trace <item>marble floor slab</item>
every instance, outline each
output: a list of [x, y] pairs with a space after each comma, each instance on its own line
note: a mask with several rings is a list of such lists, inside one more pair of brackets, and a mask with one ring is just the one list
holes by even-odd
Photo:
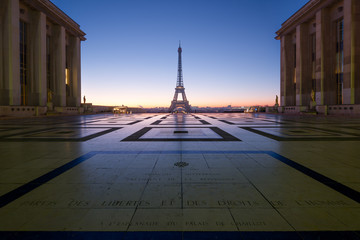
[[265, 114], [221, 113], [215, 114], [142, 114], [120, 115], [108, 114], [81, 116], [0, 120], [0, 239], [360, 239], [360, 122], [357, 118], [303, 116], [299, 117]]

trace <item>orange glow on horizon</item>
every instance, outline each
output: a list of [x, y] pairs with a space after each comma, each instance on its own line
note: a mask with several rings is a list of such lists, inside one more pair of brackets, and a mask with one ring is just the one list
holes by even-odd
[[[227, 103], [217, 103], [213, 104], [199, 103], [194, 102], [194, 103], [190, 102], [191, 107], [207, 108], [205, 107], [217, 108], [226, 107], [230, 105], [232, 106], [230, 107], [238, 107], [259, 106], [272, 106], [276, 103], [273, 101], [263, 101], [253, 102], [249, 101], [249, 102]], [[104, 106], [122, 106], [122, 105], [130, 107], [134, 107], [153, 108], [166, 108], [170, 107], [170, 101], [167, 103], [149, 103], [143, 104], [138, 102], [126, 101], [118, 103], [112, 102], [102, 101], [98, 101], [94, 100], [92, 102], [90, 98], [89, 100], [93, 105]]]
[[[169, 108], [174, 95], [173, 90], [156, 89], [153, 91], [144, 90], [143, 88], [127, 87], [127, 91], [120, 91], [116, 88], [107, 89], [104, 85], [104, 88], [93, 88], [83, 91], [82, 95], [86, 95], [88, 102], [94, 105], [109, 106], [121, 106], [150, 108], [154, 108], [158, 107], [163, 108]], [[207, 91], [195, 89], [186, 93], [187, 97], [191, 106], [200, 108], [207, 107], [217, 108], [220, 107], [226, 107], [230, 105], [234, 107], [263, 106], [274, 106], [277, 93], [276, 91], [257, 90], [251, 91], [239, 91], [235, 88], [228, 88], [220, 89], [220, 91]]]

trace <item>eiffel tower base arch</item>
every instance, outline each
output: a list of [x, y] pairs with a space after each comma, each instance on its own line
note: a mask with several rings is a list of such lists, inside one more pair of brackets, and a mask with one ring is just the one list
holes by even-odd
[[171, 104], [170, 109], [169, 107], [169, 112], [172, 113], [178, 111], [180, 111], [182, 108], [186, 113], [190, 113], [191, 111], [191, 109], [188, 101], [172, 101]]
[[[189, 104], [189, 102], [186, 97], [185, 90], [185, 88], [181, 86], [177, 86], [175, 89], [175, 92], [173, 100], [169, 109], [170, 114], [171, 113], [177, 111], [177, 109], [181, 109], [182, 108], [187, 113], [191, 112], [191, 108]], [[178, 100], [178, 95], [181, 94], [182, 98], [182, 100]]]

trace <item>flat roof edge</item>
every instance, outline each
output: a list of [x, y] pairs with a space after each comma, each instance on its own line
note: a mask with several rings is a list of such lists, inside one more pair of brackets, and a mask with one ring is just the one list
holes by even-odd
[[87, 40], [84, 36], [87, 34], [80, 29], [80, 25], [77, 23], [59, 8], [53, 3], [49, 0], [23, 0], [23, 2], [31, 6], [36, 9], [40, 10], [47, 14], [48, 19], [49, 18], [60, 25], [64, 26], [69, 31], [73, 34], [78, 37], [83, 41]]
[[309, 12], [321, 3], [322, 0], [310, 0], [310, 1], [297, 11], [284, 22], [281, 24], [281, 28], [276, 32], [277, 36], [275, 39], [280, 39], [281, 35], [287, 30], [295, 23], [299, 22], [299, 21], [305, 14]]

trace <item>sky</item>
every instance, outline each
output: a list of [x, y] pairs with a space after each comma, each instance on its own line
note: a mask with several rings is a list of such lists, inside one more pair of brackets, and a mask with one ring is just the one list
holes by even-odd
[[82, 96], [86, 95], [87, 102], [97, 105], [139, 107], [169, 107], [175, 91], [177, 77], [178, 45], [181, 40], [182, 51], [183, 77], [186, 95], [191, 105], [202, 107], [269, 105], [274, 105], [276, 96], [280, 94], [280, 41], [274, 39], [283, 22], [308, 2], [307, 0], [160, 0], [50, 0], [80, 25], [81, 29], [86, 33], [87, 40], [82, 43]]

